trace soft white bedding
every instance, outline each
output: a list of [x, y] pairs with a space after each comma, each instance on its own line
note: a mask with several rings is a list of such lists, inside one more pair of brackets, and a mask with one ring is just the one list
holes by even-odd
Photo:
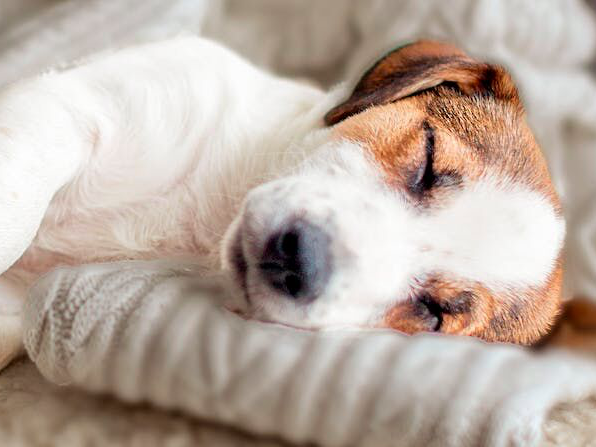
[[386, 330], [352, 331], [297, 331], [275, 325], [244, 320], [219, 306], [227, 290], [197, 277], [175, 264], [162, 261], [128, 262], [59, 269], [43, 277], [31, 290], [24, 316], [24, 341], [28, 354], [45, 376], [54, 383], [74, 385], [93, 392], [107, 392], [129, 402], [147, 402], [263, 435], [276, 436], [298, 443], [312, 442], [323, 447], [389, 447], [393, 446], [426, 447], [537, 447], [544, 444], [544, 424], [558, 404], [596, 399], [596, 363], [559, 352], [530, 353], [520, 346], [488, 344], [476, 339], [425, 334], [409, 337]]
[[[323, 2], [315, 0], [220, 0], [204, 1], [122, 0], [110, 2], [99, 0], [0, 0], [0, 85], [18, 78], [106, 48], [172, 35], [183, 29], [206, 34], [222, 40], [261, 65], [285, 73], [328, 84], [358, 72], [379, 53], [400, 43], [422, 35], [448, 39], [476, 54], [507, 64], [519, 83], [533, 127], [547, 155], [558, 187], [562, 193], [568, 222], [568, 238], [566, 286], [568, 293], [596, 298], [596, 136], [596, 85], [584, 66], [596, 49], [596, 27], [587, 7], [578, 0], [545, 0], [529, 3], [523, 0], [459, 0], [455, 1], [381, 0], [332, 0]], [[1, 445], [210, 445], [277, 445], [276, 441], [255, 440], [232, 431], [145, 408], [129, 408], [110, 399], [100, 399], [77, 392], [57, 389], [43, 381], [29, 362], [19, 362], [0, 375], [0, 440], [9, 439]], [[594, 422], [592, 400], [575, 407], [565, 407], [550, 418], [545, 430], [553, 440], [569, 434], [571, 426]]]

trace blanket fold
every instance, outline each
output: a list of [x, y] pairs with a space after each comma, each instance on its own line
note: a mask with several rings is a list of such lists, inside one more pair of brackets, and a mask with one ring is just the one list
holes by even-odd
[[346, 331], [309, 332], [246, 321], [218, 307], [217, 301], [226, 291], [216, 283], [199, 281], [162, 262], [127, 262], [58, 270], [44, 277], [32, 290], [25, 312], [25, 345], [30, 356], [48, 380], [99, 392], [108, 392], [130, 402], [144, 401], [260, 434], [277, 436], [296, 443], [311, 442], [324, 446], [478, 446], [541, 445], [546, 415], [557, 404], [574, 402], [596, 395], [596, 368], [594, 364], [562, 353], [533, 354], [516, 346], [490, 345], [472, 339], [426, 335], [407, 337], [381, 330], [361, 332]]

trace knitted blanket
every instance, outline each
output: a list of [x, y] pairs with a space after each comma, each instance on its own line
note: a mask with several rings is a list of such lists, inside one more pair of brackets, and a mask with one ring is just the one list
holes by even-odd
[[164, 262], [125, 262], [58, 270], [44, 277], [32, 288], [25, 314], [25, 347], [45, 377], [57, 384], [73, 384], [95, 392], [107, 392], [130, 402], [149, 402], [164, 408], [180, 410], [203, 419], [224, 423], [261, 435], [276, 436], [298, 443], [312, 442], [326, 447], [359, 446], [539, 446], [545, 442], [544, 424], [549, 412], [560, 402], [572, 403], [596, 396], [596, 364], [558, 352], [533, 354], [517, 346], [488, 345], [476, 339], [425, 335], [408, 337], [389, 331], [343, 331], [321, 332], [297, 331], [241, 319], [218, 306], [226, 289], [186, 275], [178, 266], [170, 267]]
[[[326, 445], [432, 445], [587, 445], [596, 438], [596, 405], [592, 364], [557, 353], [538, 356], [512, 346], [488, 346], [478, 341], [424, 336], [405, 338], [389, 333], [304, 333], [242, 321], [217, 309], [212, 300], [221, 290], [192, 283], [167, 269], [160, 271], [135, 267], [120, 273], [108, 273], [105, 266], [58, 273], [38, 285], [28, 308], [28, 351], [49, 379], [139, 402], [148, 402], [273, 438], [259, 438], [142, 406], [124, 406], [116, 401], [50, 385], [27, 363], [20, 362], [0, 375], [0, 435], [4, 445], [248, 445], [281, 445], [277, 437], [296, 442], [313, 441]], [[568, 222], [566, 293], [596, 298], [596, 182], [593, 174], [596, 163], [596, 86], [585, 66], [596, 49], [596, 27], [588, 9], [580, 0], [544, 0], [530, 4], [523, 0], [427, 0], [336, 0], [325, 2], [311, 0], [219, 0], [203, 1], [121, 0], [117, 2], [60, 0], [5, 0], [0, 3], [0, 84], [107, 48], [170, 35], [184, 29], [207, 34], [222, 41], [264, 67], [326, 85], [356, 74], [387, 48], [423, 35], [450, 40], [476, 55], [506, 64], [520, 86], [533, 128], [546, 153], [557, 186], [562, 195]]]

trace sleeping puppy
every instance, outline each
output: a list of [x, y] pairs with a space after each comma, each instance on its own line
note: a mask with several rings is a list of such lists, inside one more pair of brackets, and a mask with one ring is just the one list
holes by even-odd
[[424, 331], [476, 336], [489, 341], [532, 343], [548, 330], [560, 306], [564, 220], [544, 159], [527, 125], [515, 85], [503, 68], [476, 61], [452, 46], [425, 40], [391, 51], [367, 71], [351, 91], [341, 87], [329, 93], [265, 73], [217, 44], [193, 36], [119, 51], [72, 68], [17, 83], [0, 92], [0, 268], [3, 272], [0, 294], [0, 363], [6, 364], [20, 349], [20, 307], [30, 283], [55, 266], [128, 259], [173, 259], [205, 263], [211, 272], [223, 271], [235, 285], [230, 308], [251, 318], [305, 328], [344, 326], [392, 328], [409, 334]]

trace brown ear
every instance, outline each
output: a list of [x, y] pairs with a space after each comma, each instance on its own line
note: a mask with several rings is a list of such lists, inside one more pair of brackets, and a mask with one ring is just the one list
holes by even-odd
[[332, 125], [371, 106], [386, 104], [440, 85], [446, 83], [456, 86], [461, 93], [467, 95], [491, 95], [499, 99], [513, 101], [519, 104], [518, 93], [510, 76], [502, 67], [478, 62], [469, 57], [453, 45], [432, 41], [424, 40], [398, 48], [387, 54], [363, 75], [348, 99], [328, 112], [325, 117], [326, 124]]

